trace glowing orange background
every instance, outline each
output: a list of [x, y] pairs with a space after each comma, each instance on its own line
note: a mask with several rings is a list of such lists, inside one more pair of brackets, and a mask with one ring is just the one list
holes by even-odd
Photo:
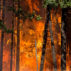
[[[35, 47], [35, 39], [37, 43], [36, 47], [37, 45], [37, 50], [38, 64], [38, 68], [40, 68], [41, 52], [43, 41], [43, 32], [46, 19], [46, 8], [45, 10], [42, 6], [42, 1], [40, 0], [22, 0], [21, 2], [21, 6], [23, 10], [30, 11], [28, 12], [32, 13], [34, 9], [38, 15], [40, 14], [43, 18], [41, 19], [43, 20], [37, 21], [34, 19], [31, 21], [27, 19], [24, 23], [21, 19], [20, 22], [20, 71], [37, 71], [36, 59], [35, 50], [36, 52]], [[61, 41], [61, 29], [60, 31], [61, 27], [61, 10], [59, 7], [55, 16], [53, 16], [55, 11], [53, 10], [51, 10], [51, 16], [52, 26], [53, 34], [54, 42], [56, 50], [57, 65], [58, 71], [60, 71], [61, 61], [60, 51]], [[4, 36], [5, 34], [4, 41], [3, 56], [3, 71], [10, 71], [10, 55], [11, 39], [11, 34], [6, 34], [5, 32]], [[51, 43], [50, 32], [48, 32], [47, 43], [46, 53], [44, 67], [44, 71], [52, 71], [53, 69], [53, 63], [51, 49], [52, 49], [51, 47]], [[14, 35], [14, 41], [13, 56], [13, 71], [15, 71], [16, 67], [16, 53], [17, 39], [17, 35]], [[11, 25], [12, 19], [9, 18], [12, 18], [11, 12], [8, 12], [6, 9], [5, 11], [5, 23], [8, 28], [12, 26]], [[67, 68], [66, 66], [67, 71], [69, 71], [70, 60], [69, 59], [69, 52], [67, 48], [68, 53], [67, 51]], [[17, 18], [14, 18], [14, 24], [15, 22], [14, 27], [15, 25], [14, 30], [16, 34], [17, 32], [17, 24], [16, 22]], [[1, 35], [0, 34], [0, 38], [1, 40]], [[6, 2], [6, 6], [8, 5]], [[27, 10], [28, 8], [29, 6], [29, 10]], [[7, 0], [6, 1], [7, 3]], [[0, 42], [1, 44], [1, 41]]]

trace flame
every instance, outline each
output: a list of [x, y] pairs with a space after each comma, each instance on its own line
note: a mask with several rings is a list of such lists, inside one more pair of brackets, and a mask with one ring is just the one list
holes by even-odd
[[[27, 8], [24, 7], [27, 6], [25, 7], [29, 6], [29, 10], [31, 14], [32, 13], [34, 9], [37, 13], [43, 14], [44, 15], [43, 19], [44, 17], [44, 20], [38, 21], [37, 22], [34, 18], [32, 21], [32, 22], [27, 19], [24, 23], [21, 19], [20, 22], [20, 71], [37, 71], [36, 55], [35, 42], [36, 39], [37, 45], [36, 43], [37, 50], [38, 66], [38, 68], [40, 68], [41, 56], [42, 51], [43, 39], [43, 34], [45, 22], [45, 14], [46, 12], [40, 12], [41, 10], [43, 11], [43, 10], [42, 6], [40, 9], [40, 0], [34, 0], [36, 1], [30, 0], [25, 0], [21, 1], [21, 4], [22, 8], [26, 10]], [[61, 71], [61, 56], [59, 50], [60, 50], [61, 42], [61, 29], [60, 31], [61, 27], [61, 12], [60, 8], [59, 8], [55, 16], [53, 16], [55, 12], [54, 10], [51, 11], [51, 15], [52, 27], [54, 42], [55, 47], [57, 54], [56, 53], [57, 65], [58, 71]], [[8, 44], [4, 44], [3, 61], [3, 71], [8, 71], [6, 70], [10, 71], [10, 47], [9, 49], [10, 43], [10, 39], [8, 38], [11, 38], [11, 35], [9, 35], [5, 34], [5, 38], [4, 42], [5, 41], [4, 43], [8, 42], [6, 43]], [[47, 46], [45, 60], [44, 67], [44, 71], [53, 71], [53, 63], [51, 50], [52, 48], [51, 49], [51, 44], [50, 31], [49, 33], [48, 31]], [[14, 33], [16, 33], [14, 36], [14, 42], [13, 57], [13, 71], [16, 71], [16, 54], [17, 40], [17, 26], [16, 28], [17, 22], [17, 17], [15, 18]], [[69, 66], [70, 65], [68, 60], [70, 59], [68, 59], [67, 58], [67, 63], [66, 67], [67, 71], [70, 71]], [[2, 14], [2, 11], [0, 11], [0, 14]], [[69, 52], [67, 56], [69, 58]], [[58, 30], [55, 29], [59, 28], [58, 29]], [[22, 5], [24, 4], [25, 6]], [[1, 33], [0, 36], [1, 38]], [[49, 31], [49, 27], [48, 30]], [[10, 37], [7, 37], [8, 36]], [[6, 48], [7, 47], [9, 48]]]

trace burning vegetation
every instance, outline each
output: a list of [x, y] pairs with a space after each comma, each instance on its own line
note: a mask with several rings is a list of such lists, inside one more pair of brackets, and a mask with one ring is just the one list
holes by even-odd
[[[64, 68], [66, 71], [70, 71], [71, 69], [71, 60], [70, 62], [71, 56], [71, 36], [70, 32], [71, 28], [70, 22], [71, 18], [71, 8], [68, 8], [67, 11], [63, 12], [63, 10], [58, 5], [57, 9], [52, 8], [50, 11], [49, 6], [46, 7], [48, 8], [43, 8], [43, 0], [42, 1], [40, 0], [0, 0], [0, 71], [64, 71]], [[66, 23], [64, 27], [64, 23], [62, 26], [62, 21], [64, 21]], [[68, 15], [63, 15], [64, 13]], [[65, 51], [66, 48], [66, 53]], [[63, 48], [64, 46], [64, 50]], [[64, 58], [63, 56], [64, 54]]]

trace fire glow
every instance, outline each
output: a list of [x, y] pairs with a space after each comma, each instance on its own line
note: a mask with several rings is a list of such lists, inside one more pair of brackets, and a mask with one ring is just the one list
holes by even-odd
[[[38, 14], [42, 15], [42, 17], [43, 17], [41, 21], [37, 21], [34, 19], [33, 18], [32, 22], [27, 19], [24, 23], [21, 19], [20, 21], [21, 25], [20, 26], [20, 62], [19, 60], [20, 64], [20, 71], [37, 71], [36, 55], [35, 44], [35, 39], [37, 43], [36, 42], [37, 51], [38, 69], [40, 69], [41, 55], [42, 51], [41, 48], [42, 50], [43, 40], [43, 35], [44, 27], [46, 19], [46, 10], [41, 7], [43, 6], [39, 6], [43, 3], [39, 0], [34, 0], [36, 1], [30, 0], [24, 0], [26, 1], [22, 1], [21, 4], [22, 8], [24, 8], [23, 6], [25, 5], [22, 3], [26, 3], [24, 4], [29, 6], [29, 10], [31, 13], [35, 10], [37, 13]], [[55, 11], [53, 9], [51, 12], [51, 16], [52, 26], [53, 34], [54, 42], [56, 50], [57, 67], [58, 69], [56, 70], [61, 71], [61, 57], [60, 52], [61, 54], [60, 50], [61, 42], [61, 29], [60, 31], [61, 27], [61, 9], [59, 8], [56, 14], [56, 16], [53, 16]], [[3, 57], [3, 71], [10, 71], [10, 48], [9, 48], [11, 43], [11, 39], [10, 41], [11, 35], [5, 34], [3, 35], [5, 35], [4, 42]], [[44, 71], [53, 71], [53, 63], [51, 49], [51, 43], [50, 32], [48, 32], [47, 45], [45, 60], [44, 67]], [[13, 56], [13, 71], [17, 70], [16, 69], [16, 53], [17, 41], [17, 37], [18, 36], [14, 35], [14, 39], [15, 39], [14, 43]], [[67, 48], [67, 56], [66, 71], [70, 71], [69, 65], [70, 67], [69, 52]], [[16, 27], [14, 27], [15, 34], [16, 32], [17, 34], [17, 30]], [[16, 26], [17, 25], [15, 20], [15, 26]], [[14, 19], [17, 20], [17, 18]], [[58, 30], [55, 29], [59, 28], [58, 29]], [[2, 10], [1, 13], [2, 15]], [[1, 35], [0, 38], [1, 40]], [[56, 19], [57, 17], [57, 21]], [[8, 24], [7, 25], [8, 27]], [[49, 28], [48, 29], [49, 31]], [[7, 42], [9, 43], [6, 43]]]

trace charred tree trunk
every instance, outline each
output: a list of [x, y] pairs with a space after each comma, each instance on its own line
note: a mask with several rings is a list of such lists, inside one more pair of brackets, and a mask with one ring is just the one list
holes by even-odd
[[45, 26], [44, 30], [43, 43], [42, 51], [41, 62], [40, 67], [40, 71], [43, 71], [44, 64], [45, 54], [46, 47], [47, 41], [47, 37], [48, 33], [47, 35], [48, 31], [47, 28], [48, 30], [48, 25], [50, 17], [50, 9], [51, 8], [47, 7], [47, 12], [48, 10], [47, 15]]
[[63, 9], [62, 12], [62, 18], [61, 31], [61, 71], [65, 70], [64, 71], [66, 70], [66, 19], [65, 21], [66, 17], [66, 9]]
[[[13, 33], [14, 32], [12, 32], [11, 37], [11, 55], [10, 66], [10, 71], [12, 71], [12, 64], [13, 52], [13, 35], [14, 37]], [[13, 15], [12, 20], [12, 30], [14, 29], [14, 13], [12, 13], [12, 17]], [[14, 8], [14, 0], [12, 0], [13, 6]]]
[[[19, 28], [20, 22], [20, 17], [19, 16], [21, 15], [18, 15], [17, 26], [17, 47], [16, 60], [16, 71], [19, 71], [19, 61], [21, 60], [19, 60], [20, 48], [20, 26]], [[20, 0], [18, 0], [18, 10], [20, 7]]]
[[0, 1], [0, 11], [1, 9], [1, 0]]
[[2, 30], [1, 37], [1, 53], [0, 64], [0, 71], [2, 71], [2, 66], [3, 62], [2, 64], [3, 60], [3, 44], [4, 36], [4, 32]]
[[53, 61], [54, 67], [54, 71], [57, 71], [57, 65], [56, 58], [56, 54], [55, 49], [53, 36], [52, 27], [52, 23], [53, 22], [49, 21], [49, 26], [50, 32], [51, 40], [52, 52]]
[[[0, 64], [0, 71], [2, 71], [2, 66], [3, 62], [2, 64], [3, 58], [3, 47], [4, 41], [3, 43], [4, 37], [4, 30], [2, 30], [1, 37], [1, 51]], [[3, 25], [4, 23], [4, 19], [5, 15], [4, 11], [5, 13], [5, 0], [3, 0], [3, 6], [2, 17]]]
[[20, 24], [19, 18], [18, 18], [17, 31], [17, 47], [16, 60], [16, 71], [19, 71], [19, 60], [20, 48], [20, 31], [19, 22]]

